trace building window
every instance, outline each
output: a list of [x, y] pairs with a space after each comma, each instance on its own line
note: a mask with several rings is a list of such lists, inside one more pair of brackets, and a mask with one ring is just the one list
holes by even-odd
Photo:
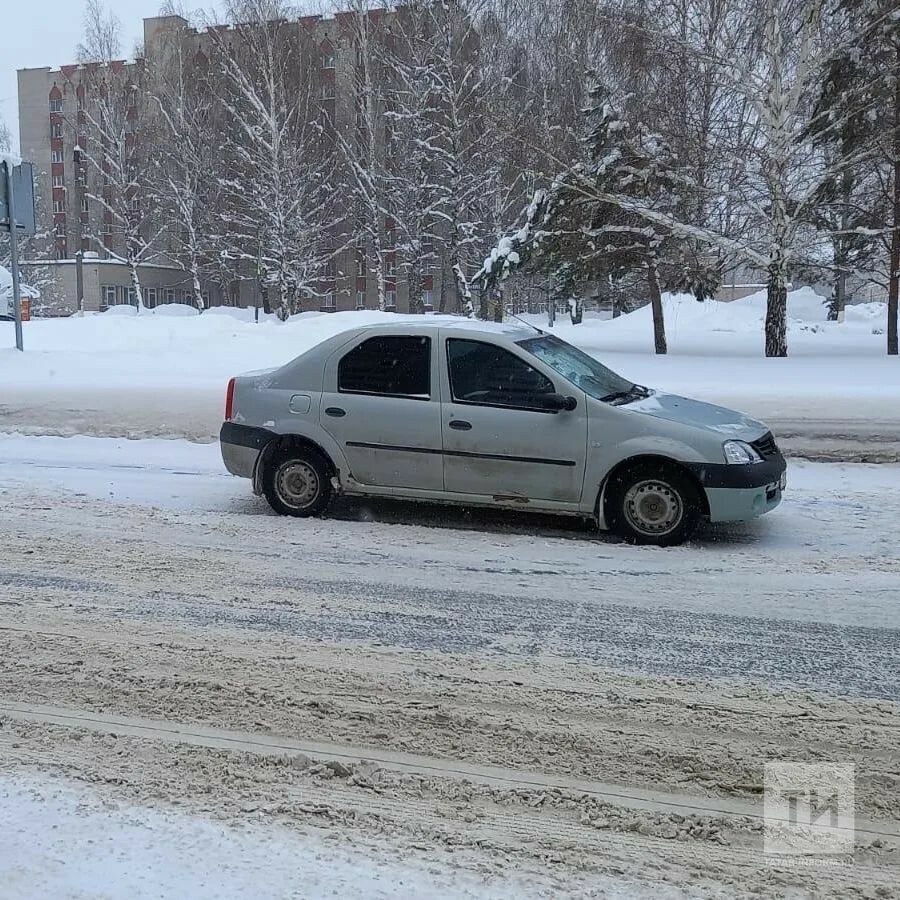
[[336, 297], [333, 292], [329, 292], [321, 298], [321, 309], [336, 309]]
[[132, 212], [140, 212], [141, 207], [140, 198], [138, 197], [133, 197], [129, 202], [129, 207]]
[[158, 295], [157, 288], [146, 288], [144, 291], [144, 304], [150, 308], [156, 307], [158, 300]]
[[87, 197], [83, 197], [81, 201], [81, 213], [89, 213], [89, 201]]
[[51, 126], [51, 138], [59, 139], [63, 137], [63, 129], [61, 123], [53, 123]]
[[64, 163], [63, 151], [59, 150], [51, 150], [51, 159], [52, 163]]
[[396, 289], [390, 288], [385, 291], [385, 304], [387, 308], [396, 308], [397, 298]]
[[117, 304], [117, 294], [115, 286], [107, 285], [102, 287], [101, 294], [104, 305], [107, 307], [113, 306]]
[[112, 233], [112, 224], [109, 222], [102, 222], [100, 230], [101, 234], [108, 235]]
[[[336, 260], [332, 257], [324, 262], [322, 266], [322, 278], [335, 278], [337, 273]], [[329, 253], [333, 251], [325, 251]]]
[[333, 100], [335, 97], [335, 89], [333, 84], [325, 84], [321, 85], [320, 92], [320, 98], [323, 100]]
[[396, 274], [396, 258], [395, 254], [391, 253], [387, 255], [386, 262], [385, 270], [388, 275], [392, 275]]
[[52, 186], [55, 188], [64, 188], [64, 175], [53, 175], [52, 178]]
[[66, 208], [65, 201], [63, 200], [53, 200], [53, 210], [55, 214], [60, 214], [65, 212]]
[[175, 303], [175, 288], [164, 288], [164, 301], [167, 303]]
[[356, 272], [356, 276], [361, 277], [366, 276], [367, 260], [365, 248], [357, 248], [355, 252]]
[[49, 103], [50, 113], [61, 113], [63, 109], [63, 102], [61, 98], [57, 99], [51, 99]]
[[433, 289], [425, 289], [423, 292], [423, 304], [425, 307], [429, 307], [433, 308], [434, 300], [434, 293]]
[[365, 309], [366, 305], [366, 291], [356, 290], [356, 309], [361, 310]]
[[65, 238], [66, 234], [66, 224], [63, 222], [59, 222], [54, 224], [54, 230], [57, 237]]

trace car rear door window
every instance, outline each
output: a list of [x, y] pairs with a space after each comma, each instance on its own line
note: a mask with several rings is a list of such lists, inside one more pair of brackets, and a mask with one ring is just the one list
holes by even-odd
[[485, 342], [450, 338], [447, 343], [450, 381], [453, 399], [457, 402], [528, 409], [546, 410], [542, 403], [542, 398], [555, 393], [555, 386], [548, 378], [517, 356], [503, 348]]
[[340, 361], [338, 369], [338, 392], [400, 397], [428, 400], [431, 394], [431, 339], [424, 336], [378, 336], [366, 340], [347, 353]]

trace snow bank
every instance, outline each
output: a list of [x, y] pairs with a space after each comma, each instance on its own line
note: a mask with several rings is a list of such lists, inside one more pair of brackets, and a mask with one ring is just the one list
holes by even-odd
[[115, 306], [103, 314], [61, 319], [35, 320], [26, 324], [25, 353], [16, 358], [5, 350], [13, 344], [11, 323], [0, 323], [0, 394], [20, 388], [148, 387], [157, 389], [219, 387], [233, 374], [284, 364], [315, 344], [341, 331], [371, 323], [410, 321], [421, 323], [421, 317], [375, 312], [302, 313], [283, 323], [274, 316], [261, 315], [259, 323], [254, 322], [254, 310], [212, 309], [200, 315], [190, 305], [168, 304], [139, 312], [129, 305]]
[[[11, 300], [13, 296], [12, 273], [4, 267], [0, 265], [0, 299]], [[36, 299], [40, 296], [38, 291], [20, 280], [20, 292], [22, 297]]]
[[200, 314], [197, 308], [189, 304], [169, 303], [160, 305], [149, 311], [154, 315], [166, 317], [187, 317], [196, 316]]
[[[670, 355], [654, 356], [650, 308], [611, 320], [587, 315], [579, 327], [560, 315], [554, 332], [639, 383], [735, 407], [764, 420], [782, 417], [821, 417], [871, 420], [900, 415], [900, 370], [896, 359], [885, 357], [883, 329], [886, 317], [883, 303], [849, 307], [843, 323], [827, 322], [823, 299], [807, 288], [790, 293], [788, 301], [790, 358], [774, 360], [764, 358], [765, 295], [761, 292], [736, 302], [698, 302], [689, 296], [669, 295], [664, 298]], [[171, 410], [167, 420], [202, 401], [209, 409], [203, 423], [219, 418], [222, 387], [233, 374], [281, 365], [320, 341], [348, 328], [377, 323], [421, 322], [423, 318], [370, 311], [300, 314], [283, 323], [262, 313], [255, 323], [253, 309], [213, 308], [199, 315], [190, 306], [166, 305], [137, 315], [132, 307], [115, 307], [105, 314], [25, 323], [25, 354], [14, 353], [12, 323], [0, 322], [0, 401], [17, 401], [22, 408], [38, 395], [70, 409], [120, 409], [111, 399], [115, 391], [154, 398], [155, 408]], [[524, 317], [546, 329], [546, 317]], [[455, 325], [468, 320], [448, 317]], [[148, 435], [144, 422], [138, 433]]]
[[[725, 302], [711, 300], [700, 302], [687, 294], [666, 294], [663, 298], [666, 331], [670, 352], [721, 353], [725, 355], [761, 353], [764, 345], [764, 325], [766, 313], [766, 293], [761, 291], [740, 300]], [[791, 354], [817, 347], [823, 352], [837, 347], [878, 350], [883, 348], [883, 340], [877, 340], [886, 323], [886, 306], [882, 302], [847, 306], [844, 323], [828, 322], [824, 298], [809, 287], [789, 292], [787, 307], [788, 343]], [[602, 330], [587, 337], [587, 344], [612, 348], [653, 351], [652, 311], [648, 305], [628, 314], [602, 322], [586, 317], [583, 326], [573, 328], [564, 317], [559, 318], [557, 331], [577, 343], [576, 332], [582, 327], [588, 330], [600, 326]], [[823, 335], [822, 340], [811, 343], [804, 338], [811, 334]], [[542, 326], [545, 317], [528, 316], [529, 321]]]

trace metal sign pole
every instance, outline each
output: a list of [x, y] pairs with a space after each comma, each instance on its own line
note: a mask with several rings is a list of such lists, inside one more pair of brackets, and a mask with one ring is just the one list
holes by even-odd
[[10, 248], [15, 326], [16, 346], [19, 351], [23, 351], [23, 336], [21, 312], [21, 303], [18, 260], [16, 207], [12, 176], [12, 165], [6, 160], [3, 164], [8, 195], [7, 199], [9, 218]]

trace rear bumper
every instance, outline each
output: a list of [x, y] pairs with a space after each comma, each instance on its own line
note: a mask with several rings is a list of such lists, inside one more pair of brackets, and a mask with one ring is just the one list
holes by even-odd
[[253, 478], [256, 465], [259, 455], [275, 434], [267, 429], [230, 422], [225, 422], [220, 431], [220, 445], [223, 461], [227, 470], [234, 475], [246, 478]]

